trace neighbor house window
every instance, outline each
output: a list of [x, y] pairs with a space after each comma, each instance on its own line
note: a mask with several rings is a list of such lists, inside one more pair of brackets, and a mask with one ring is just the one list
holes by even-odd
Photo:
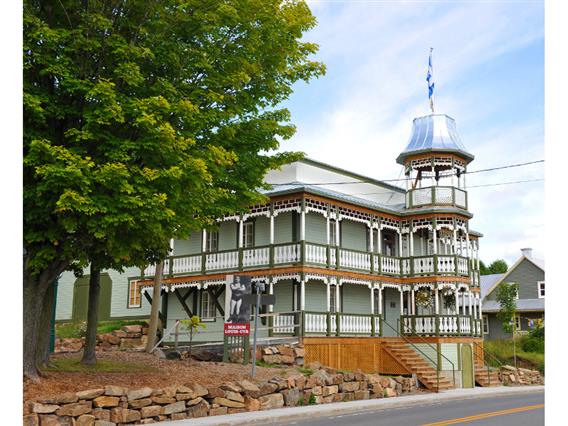
[[330, 284], [329, 289], [329, 300], [330, 312], [333, 313], [337, 312], [336, 302], [337, 286], [331, 286]]
[[218, 251], [218, 245], [219, 235], [217, 231], [213, 232], [206, 231], [206, 252], [213, 252]]
[[521, 323], [521, 318], [518, 314], [516, 317], [515, 315], [515, 327], [516, 331], [520, 331], [522, 330]]
[[250, 248], [254, 246], [254, 222], [244, 222], [243, 225], [243, 247], [246, 248]]
[[134, 280], [136, 281], [130, 281], [129, 284], [129, 296], [128, 307], [131, 308], [136, 308], [141, 306], [141, 293], [138, 281]]
[[483, 315], [483, 332], [484, 334], [488, 334], [489, 332], [489, 324], [488, 315]]
[[541, 281], [537, 283], [538, 285], [538, 297], [540, 298], [544, 298], [545, 296], [545, 282], [543, 281]]
[[203, 320], [210, 319], [214, 319], [216, 314], [215, 305], [213, 300], [211, 296], [206, 290], [202, 291], [201, 306], [201, 319]]

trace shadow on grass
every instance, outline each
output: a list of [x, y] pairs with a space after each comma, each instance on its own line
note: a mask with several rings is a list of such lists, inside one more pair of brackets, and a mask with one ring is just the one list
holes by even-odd
[[49, 372], [89, 373], [152, 373], [160, 371], [156, 368], [143, 364], [138, 364], [130, 362], [124, 362], [102, 359], [98, 359], [96, 365], [85, 365], [80, 363], [80, 358], [62, 358], [58, 359], [52, 359], [50, 367], [44, 369], [44, 371]]

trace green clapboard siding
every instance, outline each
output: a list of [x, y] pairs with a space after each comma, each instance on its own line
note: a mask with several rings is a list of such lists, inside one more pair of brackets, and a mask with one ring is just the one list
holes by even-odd
[[197, 254], [201, 253], [201, 246], [202, 232], [198, 231], [190, 234], [189, 238], [184, 240], [174, 240], [174, 255], [186, 255]]
[[[519, 299], [538, 299], [538, 294], [537, 281], [545, 281], [545, 276], [544, 272], [530, 261], [524, 258], [515, 269], [509, 273], [509, 274], [504, 280], [504, 282], [516, 282], [519, 286]], [[496, 300], [496, 287], [491, 293], [486, 296], [487, 300]]]
[[[255, 218], [254, 230], [255, 246], [264, 246], [270, 244], [270, 220], [264, 216]], [[275, 230], [276, 233], [276, 227]]]
[[342, 303], [343, 308], [342, 312], [346, 313], [367, 314], [371, 314], [370, 297], [370, 291], [367, 286], [354, 284], [343, 284], [341, 288], [343, 304]]
[[[415, 351], [419, 355], [426, 361], [434, 367], [438, 366], [437, 365], [437, 357], [436, 344], [429, 345], [427, 344], [417, 343], [412, 347]], [[414, 349], [417, 348], [418, 350]]]
[[279, 281], [274, 285], [273, 289], [276, 300], [274, 307], [274, 312], [289, 312], [293, 310], [293, 288], [291, 280], [286, 280], [284, 281]]
[[237, 238], [238, 226], [237, 222], [233, 221], [222, 222], [219, 226], [219, 243], [218, 247], [220, 251], [227, 250], [232, 250], [237, 248]]
[[346, 220], [341, 221], [341, 245], [343, 248], [355, 250], [365, 251], [367, 248], [367, 235], [366, 237], [367, 229], [364, 224]]
[[292, 236], [293, 236], [292, 225], [292, 212], [285, 212], [275, 217], [275, 244], [288, 243], [293, 241]]
[[322, 281], [316, 280], [309, 280], [305, 285], [305, 310], [310, 311], [325, 312], [327, 308], [326, 299], [326, 285]]
[[327, 244], [326, 229], [326, 219], [322, 215], [315, 213], [307, 213], [305, 217], [306, 219], [306, 241], [315, 243], [320, 244]]

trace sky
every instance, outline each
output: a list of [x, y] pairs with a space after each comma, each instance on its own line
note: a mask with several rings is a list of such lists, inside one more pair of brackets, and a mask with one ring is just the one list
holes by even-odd
[[[294, 86], [294, 93], [284, 105], [290, 110], [297, 129], [295, 136], [281, 145], [281, 149], [303, 151], [308, 157], [378, 179], [400, 178], [401, 168], [394, 160], [408, 142], [414, 117], [430, 114], [426, 76], [429, 49], [433, 46], [434, 102], [436, 113], [444, 113], [454, 118], [463, 143], [475, 157], [468, 171], [544, 159], [544, 6], [542, 1], [357, 1], [313, 0], [308, 3], [319, 24], [303, 38], [320, 46], [316, 59], [324, 62], [327, 68], [326, 75], [308, 83], [300, 82]], [[470, 210], [474, 215], [469, 227], [482, 233], [480, 257], [486, 264], [501, 257], [511, 264], [519, 258], [523, 247], [533, 248], [533, 257], [544, 259], [544, 181], [468, 189]], [[471, 186], [544, 178], [544, 163], [470, 175], [466, 185]]]

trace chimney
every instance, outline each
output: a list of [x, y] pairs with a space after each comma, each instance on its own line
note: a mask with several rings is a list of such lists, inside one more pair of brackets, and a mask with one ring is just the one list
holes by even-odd
[[521, 251], [523, 256], [527, 257], [528, 258], [532, 258], [532, 248], [522, 248]]

